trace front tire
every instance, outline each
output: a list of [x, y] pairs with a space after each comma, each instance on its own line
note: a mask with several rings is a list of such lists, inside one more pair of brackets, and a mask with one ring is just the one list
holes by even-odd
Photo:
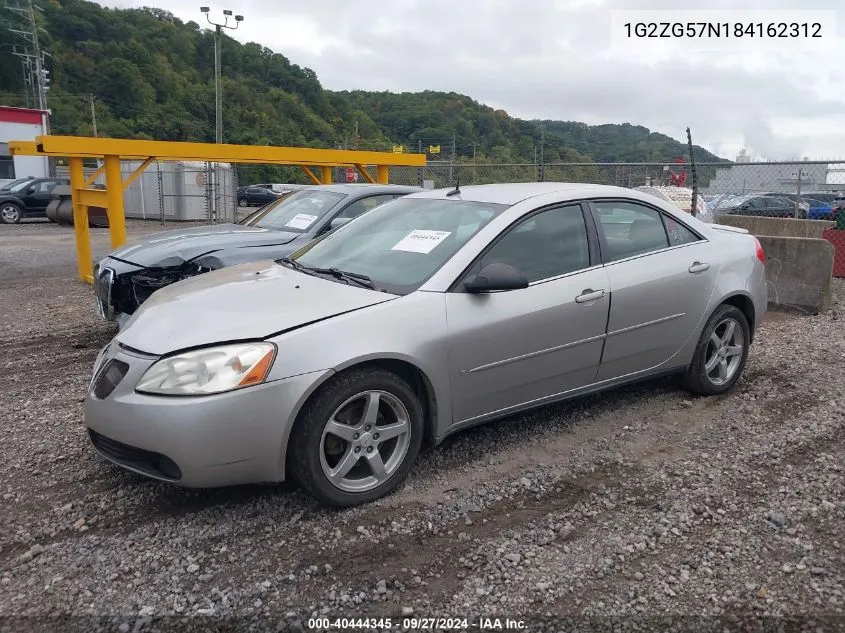
[[290, 473], [303, 488], [319, 500], [333, 506], [346, 507], [367, 503], [384, 496], [396, 489], [406, 477], [417, 457], [422, 443], [424, 425], [422, 408], [416, 395], [406, 382], [391, 372], [374, 367], [348, 370], [332, 378], [317, 391], [305, 405], [293, 428], [288, 450]]
[[241, 207], [247, 207], [248, 205], [248, 203], [246, 199], [244, 198], [240, 198], [238, 201], [238, 206]]
[[16, 204], [9, 202], [0, 204], [0, 221], [6, 224], [17, 224], [21, 221], [23, 213], [21, 208]]
[[735, 306], [724, 304], [717, 308], [708, 320], [702, 332], [691, 363], [684, 376], [684, 387], [695, 394], [709, 396], [722, 394], [731, 389], [744, 371], [748, 356], [751, 337], [750, 327], [744, 313]]

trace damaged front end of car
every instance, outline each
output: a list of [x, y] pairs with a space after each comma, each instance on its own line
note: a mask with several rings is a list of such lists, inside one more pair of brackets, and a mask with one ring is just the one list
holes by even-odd
[[152, 293], [161, 288], [190, 277], [212, 271], [211, 268], [202, 266], [190, 260], [178, 266], [166, 267], [151, 267], [139, 272], [129, 274], [127, 279], [131, 295], [131, 299], [134, 304], [133, 311], [149, 298]]
[[200, 265], [194, 261], [186, 261], [176, 265], [141, 268], [134, 266], [129, 270], [121, 271], [119, 266], [105, 264], [98, 266], [95, 276], [95, 287], [100, 315], [107, 320], [120, 322], [123, 315], [127, 317], [131, 315], [157, 290], [182, 280], [211, 271], [210, 267]]

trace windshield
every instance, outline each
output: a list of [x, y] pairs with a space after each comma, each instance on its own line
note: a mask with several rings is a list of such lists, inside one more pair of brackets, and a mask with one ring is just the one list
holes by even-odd
[[288, 197], [291, 192], [289, 191], [281, 194], [279, 200], [274, 200], [266, 204], [251, 212], [245, 217], [236, 223], [246, 226], [254, 226], [266, 215], [271, 211], [274, 206], [278, 204], [280, 200]]
[[2, 188], [5, 190], [16, 192], [21, 190], [32, 180], [28, 178], [20, 179], [7, 184]]
[[377, 207], [344, 226], [305, 247], [294, 256], [297, 263], [305, 267], [326, 269], [335, 268], [341, 271], [369, 277], [376, 287], [395, 294], [407, 294], [417, 289], [465, 244], [474, 234], [505, 209], [508, 205], [425, 198], [400, 198]]
[[340, 193], [325, 191], [302, 190], [294, 192], [280, 200], [271, 202], [265, 214], [252, 225], [259, 227], [298, 233], [305, 233], [310, 229], [331, 209], [346, 196]]

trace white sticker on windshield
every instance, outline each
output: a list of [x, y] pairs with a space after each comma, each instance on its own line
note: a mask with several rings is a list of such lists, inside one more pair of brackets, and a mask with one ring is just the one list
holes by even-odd
[[318, 217], [318, 216], [300, 213], [295, 216], [284, 225], [291, 228], [303, 230], [307, 229]]
[[414, 230], [396, 244], [391, 250], [396, 250], [426, 254], [431, 252], [438, 244], [451, 234], [452, 232], [431, 230]]

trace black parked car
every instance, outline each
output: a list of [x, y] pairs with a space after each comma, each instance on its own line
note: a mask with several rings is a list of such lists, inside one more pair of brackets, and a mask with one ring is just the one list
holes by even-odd
[[18, 184], [12, 183], [9, 189], [0, 191], [0, 221], [7, 224], [14, 224], [19, 223], [23, 217], [46, 217], [46, 210], [51, 200], [51, 191], [57, 185], [70, 185], [69, 180], [53, 178], [35, 178], [33, 179], [23, 179]]
[[263, 206], [278, 199], [279, 195], [271, 190], [262, 186], [254, 185], [255, 186], [240, 187], [237, 192], [237, 202], [239, 207], [256, 206]]
[[[773, 195], [753, 195], [747, 196], [718, 207], [716, 213], [725, 214], [785, 218], [796, 218], [796, 203], [787, 196]], [[799, 203], [797, 218], [807, 219], [807, 208]]]
[[251, 214], [239, 222], [172, 230], [150, 234], [107, 255], [94, 268], [96, 307], [103, 318], [122, 324], [155, 291], [186, 278], [237, 264], [286, 257], [312, 240], [378, 206], [422, 189], [410, 186], [369, 184], [313, 185], [302, 190], [289, 193]]

